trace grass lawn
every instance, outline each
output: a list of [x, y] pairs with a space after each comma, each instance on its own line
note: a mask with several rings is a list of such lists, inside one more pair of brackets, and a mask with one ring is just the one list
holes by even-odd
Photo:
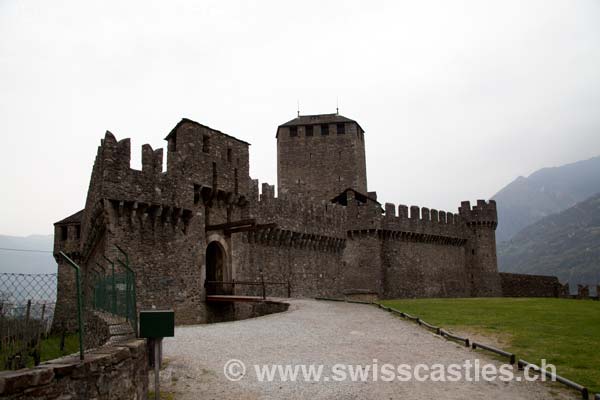
[[[79, 350], [78, 334], [72, 334], [65, 337], [65, 346], [63, 351], [60, 350], [60, 336], [52, 336], [42, 340], [41, 342], [40, 355], [40, 361], [43, 362], [78, 352]], [[0, 352], [0, 370], [2, 370], [6, 367], [5, 362], [8, 358], [14, 355], [17, 350], [15, 349], [21, 349], [21, 355], [26, 357], [25, 365], [28, 367], [34, 367], [34, 359], [31, 353], [34, 349], [26, 348], [22, 348], [19, 344], [14, 347], [8, 348]]]
[[593, 392], [600, 392], [600, 301], [547, 298], [468, 298], [464, 299], [433, 299], [387, 300], [380, 303], [420, 317], [427, 322], [451, 330], [489, 336], [507, 343], [502, 346], [505, 350], [515, 353], [517, 357], [536, 364], [543, 358], [556, 366], [558, 374], [585, 386]]
[[71, 334], [65, 336], [65, 346], [64, 351], [60, 352], [60, 336], [51, 336], [46, 339], [42, 340], [41, 345], [41, 360], [42, 362], [65, 356], [66, 355], [75, 353], [79, 351], [79, 343], [78, 334]]

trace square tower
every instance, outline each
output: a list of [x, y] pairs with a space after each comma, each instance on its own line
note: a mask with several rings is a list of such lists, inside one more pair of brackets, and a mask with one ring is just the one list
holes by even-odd
[[337, 114], [301, 115], [277, 128], [277, 148], [278, 186], [280, 195], [302, 197], [317, 201], [324, 200], [331, 200], [343, 191], [349, 188], [361, 193], [367, 193], [366, 165], [365, 154], [364, 131], [356, 121]]

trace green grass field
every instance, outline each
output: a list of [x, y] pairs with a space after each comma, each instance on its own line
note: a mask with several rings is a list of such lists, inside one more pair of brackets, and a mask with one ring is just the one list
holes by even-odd
[[450, 330], [460, 331], [490, 337], [490, 344], [497, 342], [506, 343], [502, 346], [505, 350], [515, 353], [517, 357], [537, 364], [544, 358], [557, 367], [557, 373], [587, 387], [593, 392], [600, 392], [600, 302], [588, 300], [525, 298], [470, 298], [466, 299], [436, 299], [390, 300], [380, 303], [419, 317], [430, 323]]
[[[40, 361], [42, 362], [65, 356], [79, 351], [79, 342], [77, 333], [65, 336], [65, 344], [63, 352], [60, 349], [60, 336], [51, 336], [41, 341], [40, 352]], [[25, 357], [25, 367], [34, 367], [34, 359], [31, 352], [34, 350], [26, 347], [23, 347], [20, 343], [13, 344], [9, 347], [0, 351], [0, 370], [4, 370], [6, 360], [15, 354], [21, 349], [20, 354]]]
[[65, 337], [65, 345], [64, 352], [60, 350], [60, 336], [52, 336], [42, 341], [41, 346], [41, 362], [54, 359], [62, 357], [66, 355], [75, 353], [79, 351], [79, 340], [77, 334], [70, 334]]

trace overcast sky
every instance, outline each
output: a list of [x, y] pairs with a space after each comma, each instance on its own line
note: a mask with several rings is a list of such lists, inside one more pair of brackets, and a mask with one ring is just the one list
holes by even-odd
[[83, 207], [96, 148], [107, 129], [119, 138], [132, 137], [132, 167], [140, 168], [140, 145], [165, 146], [164, 137], [182, 117], [190, 118], [251, 143], [251, 175], [261, 180], [276, 183], [276, 126], [294, 117], [299, 99], [301, 114], [334, 113], [338, 98], [341, 114], [358, 121], [365, 130], [369, 190], [377, 190], [380, 201], [431, 207], [455, 212], [461, 200], [488, 198], [519, 175], [527, 175], [541, 167], [558, 165], [600, 155], [600, 1], [359, 1], [262, 1], [258, 2], [142, 1], [0, 1], [0, 121], [2, 182], [0, 234], [22, 235], [52, 232], [52, 223]]

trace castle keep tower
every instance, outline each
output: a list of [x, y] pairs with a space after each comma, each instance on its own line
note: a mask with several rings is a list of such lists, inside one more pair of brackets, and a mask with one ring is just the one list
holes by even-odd
[[367, 194], [366, 164], [365, 157], [364, 131], [357, 122], [337, 114], [299, 116], [277, 128], [277, 168], [279, 193], [284, 196], [296, 196], [318, 201], [332, 199], [346, 189], [351, 188], [361, 193]]

